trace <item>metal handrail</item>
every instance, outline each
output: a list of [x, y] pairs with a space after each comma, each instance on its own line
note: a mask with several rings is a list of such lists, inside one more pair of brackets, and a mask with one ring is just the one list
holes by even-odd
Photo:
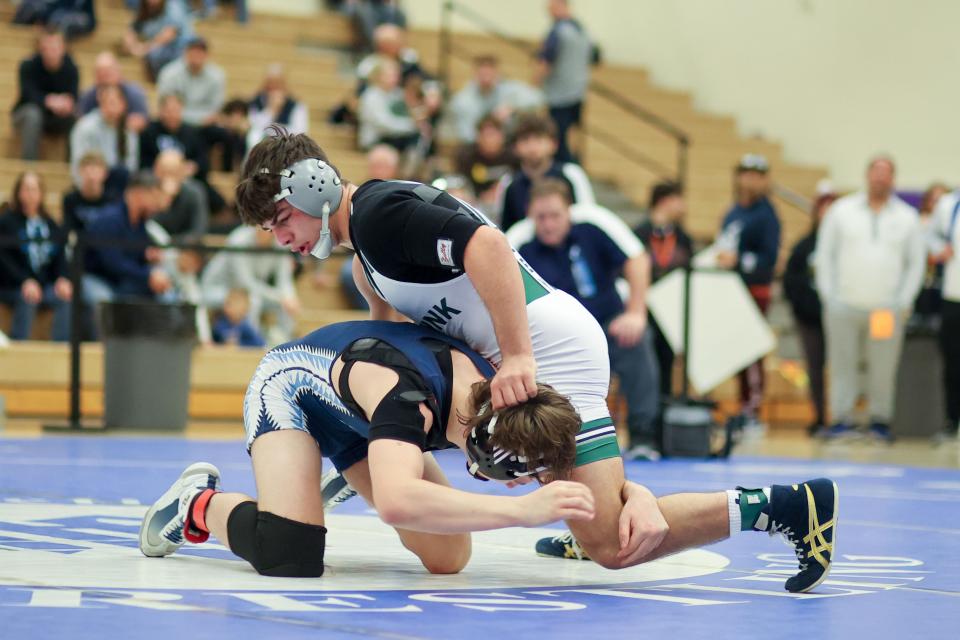
[[[687, 179], [690, 138], [682, 129], [634, 101], [603, 82], [591, 78], [588, 88], [590, 92], [610, 102], [628, 114], [642, 121], [674, 139], [678, 145], [677, 164], [675, 171], [670, 171], [661, 163], [616, 140], [614, 136], [591, 130], [584, 130], [586, 135], [594, 137], [627, 159], [646, 166], [659, 174], [671, 177], [683, 185]], [[442, 0], [439, 58], [437, 67], [439, 75], [445, 86], [449, 86], [450, 58], [453, 54], [466, 55], [462, 49], [454, 45], [451, 36], [451, 19], [455, 12], [482, 29], [485, 33], [514, 48], [530, 55], [535, 54], [535, 48], [527, 42], [506, 33], [494, 22], [469, 6], [454, 0]]]
[[662, 177], [672, 177], [672, 170], [657, 160], [637, 149], [635, 145], [624, 142], [622, 138], [603, 130], [595, 128], [591, 128], [589, 134], [610, 149], [616, 152], [627, 159], [640, 164], [645, 164], [649, 168]]
[[801, 211], [805, 214], [809, 213], [812, 208], [812, 203], [811, 199], [784, 185], [779, 183], [773, 183], [772, 188], [772, 193], [785, 203]]

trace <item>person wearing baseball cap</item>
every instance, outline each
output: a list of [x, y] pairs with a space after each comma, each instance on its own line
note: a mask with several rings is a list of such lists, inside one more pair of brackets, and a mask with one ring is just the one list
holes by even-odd
[[[770, 164], [763, 155], [749, 153], [741, 157], [734, 170], [734, 188], [735, 202], [725, 216], [717, 245], [720, 249], [717, 255], [717, 266], [735, 271], [740, 275], [761, 312], [766, 314], [771, 300], [771, 287], [780, 246], [781, 227], [779, 217], [768, 196], [770, 188]], [[745, 427], [754, 426], [762, 428], [757, 420], [763, 396], [764, 380], [762, 360], [750, 365], [739, 374], [741, 409], [741, 421]]]

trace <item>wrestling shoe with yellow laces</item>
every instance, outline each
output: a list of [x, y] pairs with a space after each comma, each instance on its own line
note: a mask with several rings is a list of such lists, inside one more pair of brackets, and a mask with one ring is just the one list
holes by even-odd
[[537, 541], [535, 549], [538, 555], [546, 557], [555, 557], [568, 559], [585, 560], [590, 560], [589, 556], [576, 540], [572, 533], [569, 530], [561, 534], [553, 537], [546, 537]]
[[780, 534], [793, 547], [799, 562], [799, 572], [785, 582], [786, 591], [797, 593], [808, 592], [822, 583], [827, 577], [830, 571], [836, 538], [839, 497], [837, 485], [832, 480], [820, 478], [797, 485], [773, 485], [770, 490], [769, 521], [769, 535]]

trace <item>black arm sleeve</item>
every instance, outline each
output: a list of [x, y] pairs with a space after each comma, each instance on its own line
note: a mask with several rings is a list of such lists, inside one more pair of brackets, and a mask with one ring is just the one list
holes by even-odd
[[445, 193], [433, 204], [425, 202], [410, 192], [397, 191], [382, 199], [356, 203], [351, 223], [358, 246], [357, 250], [379, 270], [386, 275], [400, 271], [405, 267], [424, 267], [448, 272], [453, 269], [463, 270], [466, 245], [483, 223], [466, 214], [457, 211], [458, 201]]
[[[368, 438], [370, 442], [379, 439], [391, 439], [409, 443], [417, 446], [422, 450], [426, 450], [426, 433], [424, 429], [425, 420], [419, 408], [419, 402], [409, 400], [401, 396], [411, 393], [416, 393], [410, 391], [398, 392], [399, 385], [388, 393], [374, 411], [371, 417]], [[398, 372], [402, 377], [404, 372]]]
[[404, 225], [401, 240], [406, 260], [411, 264], [428, 267], [464, 269], [464, 260], [466, 245], [482, 223], [465, 214], [424, 202], [418, 202]]

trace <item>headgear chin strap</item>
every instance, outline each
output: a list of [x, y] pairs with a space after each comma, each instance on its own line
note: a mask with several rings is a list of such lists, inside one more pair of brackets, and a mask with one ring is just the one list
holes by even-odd
[[316, 258], [322, 260], [327, 259], [331, 254], [333, 247], [333, 240], [330, 233], [329, 226], [329, 204], [325, 202], [322, 217], [322, 224], [320, 237], [309, 253]]
[[[329, 227], [329, 216], [339, 208], [343, 195], [343, 189], [341, 180], [332, 167], [322, 160], [315, 158], [308, 158], [299, 161], [275, 174], [280, 177], [280, 191], [273, 196], [274, 204], [285, 199], [292, 205], [310, 216], [323, 219], [320, 237], [311, 250], [310, 254], [321, 260], [329, 257], [333, 248], [333, 241]], [[268, 168], [261, 168], [260, 173], [273, 174]]]
[[[530, 476], [546, 471], [546, 467], [537, 465], [525, 457], [492, 445], [490, 441], [495, 429], [499, 416], [494, 414], [485, 426], [479, 425], [472, 428], [465, 445], [468, 460], [467, 471], [478, 480], [492, 480], [508, 481], [523, 477]], [[489, 402], [481, 408], [480, 413], [486, 412]]]

